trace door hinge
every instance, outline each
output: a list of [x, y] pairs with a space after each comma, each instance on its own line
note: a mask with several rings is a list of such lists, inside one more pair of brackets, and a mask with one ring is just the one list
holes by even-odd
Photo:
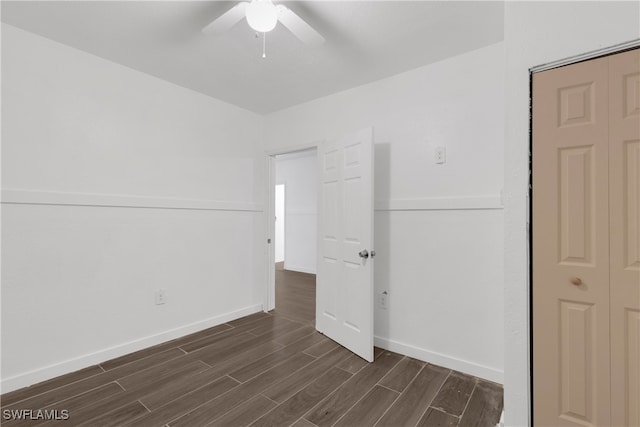
[[271, 238], [268, 238], [267, 241], [268, 244], [271, 244]]

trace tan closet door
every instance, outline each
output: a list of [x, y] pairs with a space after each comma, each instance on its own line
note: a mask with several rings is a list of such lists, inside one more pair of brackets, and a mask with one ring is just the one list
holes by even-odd
[[609, 135], [610, 205], [610, 242], [611, 336], [611, 384], [612, 424], [616, 426], [640, 426], [640, 49], [609, 57], [610, 119]]
[[534, 422], [536, 426], [576, 426], [592, 425], [605, 426], [610, 425], [609, 326], [608, 111], [608, 58], [604, 58], [534, 74], [533, 83], [533, 330]]

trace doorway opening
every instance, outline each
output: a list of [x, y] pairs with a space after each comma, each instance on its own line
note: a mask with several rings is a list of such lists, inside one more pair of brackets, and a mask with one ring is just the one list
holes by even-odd
[[315, 326], [316, 300], [316, 251], [317, 229], [317, 150], [313, 148], [272, 156], [273, 178], [270, 199], [274, 206], [274, 261], [273, 272], [274, 294], [274, 308], [276, 314], [303, 323]]
[[[300, 191], [301, 195], [312, 204], [312, 209], [302, 207], [285, 212], [285, 239], [290, 235], [298, 235], [298, 241], [306, 244], [304, 249], [295, 250], [288, 239], [285, 243], [285, 256], [283, 270], [295, 269], [300, 273], [313, 274], [317, 272], [314, 325], [316, 330], [369, 362], [374, 361], [373, 260], [375, 255], [373, 229], [374, 196], [373, 161], [374, 157], [373, 128], [369, 127], [345, 134], [334, 139], [311, 146], [302, 147], [294, 154], [289, 151], [288, 160], [305, 157], [310, 158], [306, 171], [315, 171], [316, 176], [306, 180], [316, 185], [316, 189]], [[267, 164], [269, 177], [266, 220], [267, 240], [266, 264], [268, 272], [264, 311], [277, 310], [275, 282], [275, 249], [272, 243], [275, 233], [275, 198], [276, 172], [281, 170], [276, 164], [277, 156], [288, 153], [284, 150], [267, 153]], [[306, 237], [289, 231], [293, 228], [291, 212], [302, 213], [309, 217]], [[311, 271], [298, 264], [300, 260], [291, 257], [304, 254], [311, 260]], [[294, 193], [291, 184], [286, 182], [286, 202], [288, 210]], [[290, 181], [296, 183], [303, 179], [300, 175]], [[301, 152], [308, 148], [314, 148], [311, 153]]]

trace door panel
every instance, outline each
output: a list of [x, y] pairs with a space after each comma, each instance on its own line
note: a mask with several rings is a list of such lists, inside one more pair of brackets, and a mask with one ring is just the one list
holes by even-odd
[[538, 426], [608, 425], [610, 420], [609, 397], [609, 290], [608, 145], [608, 64], [605, 58], [534, 74], [533, 87], [533, 232], [533, 342], [534, 422]]
[[360, 257], [359, 252], [366, 249], [369, 253], [373, 248], [373, 148], [372, 129], [366, 129], [327, 143], [319, 148], [319, 178], [320, 182], [319, 203], [321, 214], [318, 219], [319, 244], [317, 282], [316, 326], [318, 330], [368, 361], [373, 361], [373, 270], [372, 259]]
[[[623, 193], [623, 212], [624, 216], [622, 234], [625, 240], [622, 248], [624, 252], [622, 255], [623, 265], [623, 269], [631, 271], [636, 271], [640, 270], [640, 140], [630, 140], [624, 141], [622, 164]], [[614, 154], [612, 161], [620, 160]]]
[[560, 413], [582, 421], [592, 420], [594, 412], [593, 401], [589, 393], [593, 391], [593, 382], [595, 377], [594, 366], [592, 359], [594, 351], [591, 338], [594, 334], [596, 317], [594, 305], [590, 304], [560, 301], [560, 370], [561, 374], [560, 383]]
[[635, 50], [609, 57], [610, 101], [609, 153], [610, 217], [611, 319], [611, 348], [612, 376], [611, 381], [612, 425], [640, 426], [640, 224], [640, 50]]
[[593, 254], [595, 234], [595, 217], [592, 207], [594, 196], [593, 192], [594, 182], [594, 146], [580, 147], [563, 148], [558, 150], [560, 159], [559, 170], [560, 192], [560, 221], [559, 228], [561, 232], [558, 237], [560, 241], [560, 264], [571, 265], [581, 264], [585, 266], [593, 266]]

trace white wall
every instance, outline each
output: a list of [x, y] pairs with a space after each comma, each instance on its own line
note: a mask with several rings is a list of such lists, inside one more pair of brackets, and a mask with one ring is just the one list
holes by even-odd
[[[263, 247], [255, 244], [263, 229], [262, 207], [255, 203], [256, 163], [262, 130], [262, 117], [246, 111], [21, 30], [2, 23], [2, 360], [3, 392], [262, 309], [264, 292], [261, 269]], [[168, 303], [154, 306], [154, 289], [166, 288]]]
[[528, 363], [529, 343], [527, 223], [528, 202], [527, 198], [529, 127], [529, 68], [546, 63], [631, 40], [640, 37], [640, 8], [638, 2], [572, 2], [506, 2], [505, 13], [506, 80], [505, 173], [505, 267], [504, 280], [505, 360], [505, 426], [523, 426], [528, 424], [529, 404], [529, 368]]
[[316, 270], [317, 213], [317, 164], [316, 149], [276, 157], [276, 184], [285, 184], [286, 188], [285, 205], [285, 246], [284, 269], [314, 274]]
[[[276, 150], [308, 144], [369, 126], [374, 126], [376, 211], [375, 218], [375, 292], [389, 291], [389, 309], [375, 311], [376, 344], [426, 360], [501, 382], [503, 370], [503, 217], [499, 194], [503, 185], [504, 45], [497, 44], [434, 64], [268, 115], [265, 121], [265, 150]], [[446, 146], [448, 162], [443, 165], [433, 164], [433, 151], [436, 146]]]

